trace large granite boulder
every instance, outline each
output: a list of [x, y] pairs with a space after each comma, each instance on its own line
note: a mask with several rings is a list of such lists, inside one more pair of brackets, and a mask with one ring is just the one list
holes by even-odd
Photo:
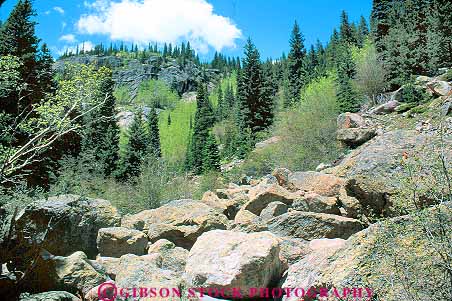
[[161, 268], [171, 270], [177, 273], [182, 273], [185, 269], [186, 262], [188, 257], [189, 251], [180, 247], [178, 247], [173, 243], [165, 239], [161, 239], [150, 245], [148, 251], [149, 255], [155, 254], [159, 254], [161, 257]]
[[268, 222], [268, 227], [269, 231], [280, 236], [285, 236], [310, 240], [322, 238], [341, 238], [346, 239], [355, 233], [363, 229], [361, 222], [357, 220], [345, 217], [330, 214], [294, 211], [290, 211], [287, 213], [276, 217]]
[[30, 271], [24, 284], [25, 288], [34, 292], [43, 292], [57, 290], [63, 290], [75, 294], [80, 294], [84, 295], [90, 291], [90, 289], [108, 280], [104, 270], [94, 261], [89, 260], [83, 252], [78, 251], [66, 257], [60, 256], [55, 256], [43, 250], [42, 250], [35, 262], [34, 268]]
[[97, 199], [86, 198], [74, 195], [63, 195], [32, 203], [25, 207], [23, 211], [18, 215], [16, 224], [18, 236], [18, 244], [25, 246], [38, 246], [45, 249], [55, 255], [66, 256], [76, 251], [82, 251], [90, 258], [94, 258], [98, 252], [96, 242], [98, 230], [102, 228], [119, 226], [120, 222], [120, 216], [116, 208], [113, 207], [109, 201]]
[[346, 128], [344, 129], [339, 129], [337, 132], [337, 140], [349, 147], [354, 148], [363, 144], [371, 139], [376, 136], [376, 129], [372, 128]]
[[250, 189], [249, 194], [249, 201], [244, 205], [243, 209], [247, 210], [257, 215], [260, 215], [262, 210], [267, 207], [270, 203], [275, 202], [281, 202], [287, 205], [291, 205], [299, 196], [299, 194], [292, 193], [282, 187], [278, 184], [274, 184], [270, 185], [266, 184], [260, 184]]
[[274, 284], [280, 277], [285, 268], [285, 263], [281, 261], [279, 254], [280, 250], [280, 240], [275, 236], [268, 232], [253, 233], [249, 234], [237, 232], [215, 230], [203, 234], [196, 242], [190, 251], [185, 272], [185, 277], [188, 287], [199, 287], [223, 290], [226, 297], [232, 297], [232, 288], [239, 288], [243, 298], [250, 297], [250, 288], [261, 288], [268, 287]]
[[[443, 142], [445, 149], [452, 149], [452, 140], [450, 135], [445, 135], [442, 143], [439, 137], [429, 134], [420, 134], [413, 130], [396, 130], [381, 134], [366, 144], [353, 151], [343, 159], [341, 163], [328, 171], [334, 175], [340, 177], [344, 177], [348, 179], [345, 186], [348, 195], [357, 199], [368, 214], [381, 215], [390, 215], [393, 202], [398, 196], [402, 195], [408, 175], [408, 171], [403, 162], [413, 157], [420, 161], [428, 163], [437, 160], [441, 150], [440, 146]], [[452, 160], [452, 152], [445, 152], [446, 160]]]
[[148, 242], [147, 236], [142, 232], [137, 230], [120, 227], [111, 227], [109, 228], [101, 228], [98, 233], [97, 240], [97, 244], [100, 255], [104, 257], [115, 257], [119, 258], [123, 255], [128, 254], [142, 255], [146, 254], [146, 250]]
[[322, 196], [332, 197], [337, 195], [345, 183], [345, 180], [334, 175], [311, 171], [305, 172], [295, 172], [290, 175], [289, 180], [289, 185], [292, 190], [296, 190], [307, 191], [315, 193]]
[[337, 119], [337, 125], [338, 129], [360, 128], [366, 126], [366, 122], [364, 118], [360, 115], [356, 113], [354, 113], [346, 112], [339, 115]]
[[122, 227], [139, 230], [147, 233], [150, 241], [155, 242], [160, 239], [166, 239], [183, 248], [190, 249], [201, 234], [208, 231], [216, 229], [226, 229], [228, 224], [228, 218], [211, 207], [199, 201], [187, 200], [176, 200], [156, 209], [143, 211], [137, 214], [129, 216], [125, 216], [122, 221]]

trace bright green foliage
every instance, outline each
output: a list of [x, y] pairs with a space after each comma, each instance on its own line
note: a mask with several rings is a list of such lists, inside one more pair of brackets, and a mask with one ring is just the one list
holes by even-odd
[[227, 108], [225, 103], [224, 100], [223, 91], [221, 85], [220, 85], [218, 89], [217, 106], [216, 113], [218, 122], [224, 119], [228, 108]]
[[292, 31], [290, 41], [290, 51], [288, 57], [288, 64], [289, 72], [288, 76], [289, 82], [289, 98], [286, 105], [287, 106], [294, 103], [298, 103], [302, 87], [307, 83], [307, 72], [304, 64], [305, 60], [306, 52], [304, 45], [304, 39], [297, 22], [295, 22]]
[[217, 143], [216, 144], [215, 136], [211, 133], [209, 133], [206, 139], [203, 150], [203, 164], [202, 169], [204, 173], [211, 171], [220, 171], [220, 156]]
[[172, 108], [179, 101], [179, 97], [164, 81], [158, 80], [148, 80], [150, 81], [145, 81], [141, 84], [139, 89], [138, 94], [134, 102], [139, 104], [163, 109], [166, 108]]
[[124, 181], [136, 177], [140, 174], [142, 164], [146, 156], [148, 148], [148, 136], [144, 128], [142, 111], [139, 111], [135, 113], [133, 121], [128, 131], [128, 140], [123, 158], [121, 159], [120, 168], [118, 172], [118, 178]]
[[[155, 108], [152, 108], [148, 114], [147, 118], [148, 134], [148, 153], [150, 156], [158, 158], [161, 157], [160, 137], [159, 133], [158, 120], [158, 116]], [[168, 115], [169, 120], [169, 124], [171, 120], [170, 115]]]

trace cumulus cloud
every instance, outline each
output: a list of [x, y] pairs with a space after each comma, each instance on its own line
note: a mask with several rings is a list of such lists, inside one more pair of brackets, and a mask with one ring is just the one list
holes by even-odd
[[54, 6], [56, 7], [53, 7], [53, 11], [54, 10], [59, 13], [62, 14], [66, 13], [65, 12], [64, 9], [58, 6]]
[[70, 43], [74, 43], [76, 40], [75, 36], [72, 34], [66, 34], [68, 35], [64, 35], [59, 38], [60, 41], [64, 41]]
[[84, 4], [92, 10], [91, 14], [84, 15], [77, 21], [77, 27], [80, 32], [86, 34], [106, 34], [113, 40], [120, 40], [146, 44], [150, 42], [176, 42], [181, 39], [189, 40], [197, 51], [206, 52], [210, 46], [219, 51], [224, 48], [235, 47], [235, 40], [241, 37], [241, 30], [228, 18], [213, 13], [213, 6], [204, 0], [120, 0], [120, 2], [114, 2], [106, 0], [99, 0], [94, 2]]

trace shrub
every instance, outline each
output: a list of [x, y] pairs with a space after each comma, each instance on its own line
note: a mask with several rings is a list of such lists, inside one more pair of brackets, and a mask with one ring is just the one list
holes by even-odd
[[280, 137], [280, 142], [252, 152], [241, 166], [231, 171], [230, 176], [237, 177], [244, 173], [255, 176], [262, 176], [276, 167], [284, 167], [293, 170], [310, 170], [315, 169], [317, 165], [323, 162], [330, 162], [340, 156], [341, 148], [336, 141], [336, 120], [338, 113], [336, 102], [335, 79], [331, 73], [329, 76], [321, 78], [308, 85], [302, 93], [301, 103], [287, 111], [278, 114], [271, 135]]

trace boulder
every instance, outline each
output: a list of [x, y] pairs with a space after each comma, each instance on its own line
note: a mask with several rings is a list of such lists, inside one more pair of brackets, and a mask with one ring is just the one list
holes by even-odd
[[286, 187], [288, 183], [289, 179], [289, 175], [291, 174], [291, 171], [285, 168], [276, 168], [272, 173], [272, 175], [276, 178], [279, 185], [283, 187]]
[[289, 211], [289, 212], [273, 219], [268, 222], [268, 230], [280, 236], [285, 236], [310, 240], [322, 238], [341, 238], [346, 239], [355, 233], [363, 229], [362, 224], [357, 220], [345, 217], [330, 214], [294, 211]]
[[119, 258], [111, 257], [105, 257], [97, 256], [96, 261], [97, 263], [101, 265], [106, 274], [112, 279], [114, 280], [116, 277], [117, 271], [119, 264]]
[[444, 96], [449, 96], [452, 91], [452, 85], [449, 83], [445, 81], [437, 80], [435, 79], [426, 84], [429, 92], [435, 96], [437, 97]]
[[360, 114], [347, 112], [339, 115], [337, 119], [337, 125], [338, 129], [343, 129], [358, 128], [365, 127], [366, 123], [364, 119]]
[[[439, 226], [439, 219], [443, 227], [450, 228], [452, 224], [452, 205], [449, 204], [424, 211], [420, 219], [418, 215], [398, 217], [374, 224], [368, 228], [353, 235], [346, 242], [340, 241], [313, 241], [310, 246], [313, 251], [301, 260], [290, 267], [285, 278], [281, 280], [280, 287], [325, 287], [325, 283], [331, 288], [362, 288], [363, 300], [371, 299], [372, 295], [376, 294], [380, 300], [411, 300], [414, 293], [419, 300], [444, 300], [444, 269], [440, 267], [444, 262], [439, 252], [444, 254], [450, 250], [450, 246], [439, 243], [433, 243], [436, 248], [432, 250], [432, 240], [425, 235], [425, 227], [430, 230]], [[286, 298], [284, 300], [296, 301], [300, 299]], [[444, 239], [451, 239], [452, 235], [448, 234]], [[351, 291], [347, 296], [352, 300]], [[340, 289], [342, 298], [344, 293]], [[425, 283], [430, 283], [426, 288]], [[437, 265], [431, 263], [436, 261]], [[407, 275], [416, 275], [411, 277]]]
[[287, 212], [288, 210], [288, 206], [284, 203], [277, 201], [275, 202], [269, 203], [266, 208], [263, 209], [260, 214], [260, 218], [264, 221], [267, 221], [275, 217], [283, 214]]
[[316, 193], [322, 196], [332, 197], [337, 195], [345, 183], [345, 180], [336, 176], [330, 174], [326, 174], [318, 172], [309, 171], [307, 172], [296, 172], [292, 174], [289, 178], [289, 184], [292, 188], [290, 189], [297, 190], [308, 191]]
[[115, 257], [119, 258], [123, 255], [128, 254], [142, 255], [146, 254], [146, 248], [148, 243], [148, 239], [146, 235], [142, 232], [137, 230], [120, 227], [112, 227], [110, 228], [103, 228], [99, 229], [97, 240], [97, 245], [100, 255], [100, 256], [111, 257]]
[[257, 215], [259, 215], [263, 209], [267, 207], [269, 203], [276, 202], [281, 202], [287, 205], [291, 205], [298, 195], [290, 192], [284, 188], [277, 184], [269, 185], [261, 184], [257, 186], [252, 188], [249, 193], [249, 201], [245, 204], [243, 208]]
[[330, 164], [320, 163], [316, 168], [316, 170], [314, 171], [318, 172], [322, 171], [331, 167], [333, 166]]
[[24, 293], [20, 295], [19, 301], [81, 301], [81, 299], [70, 293], [63, 291], [51, 291], [47, 292], [35, 294]]
[[[173, 289], [181, 287], [182, 282], [179, 274], [171, 270], [162, 268], [161, 265], [162, 260], [160, 255], [156, 254], [140, 256], [128, 254], [121, 257], [116, 278], [116, 286], [120, 288], [157, 288], [158, 291], [163, 288]], [[162, 298], [156, 297], [152, 300], [168, 300], [168, 298]], [[126, 296], [128, 292], [131, 297], [132, 291], [131, 290], [124, 292]], [[140, 297], [150, 297], [145, 295], [144, 295]]]
[[229, 219], [234, 219], [236, 213], [237, 213], [238, 209], [235, 203], [236, 202], [232, 202], [228, 199], [220, 199], [217, 194], [211, 191], [206, 191], [203, 195], [201, 202], [215, 209], [220, 213], [225, 215]]
[[[338, 177], [344, 177], [348, 179], [345, 187], [348, 196], [356, 198], [367, 213], [371, 213], [378, 216], [382, 215], [385, 216], [392, 214], [390, 208], [393, 203], [393, 200], [404, 193], [403, 189], [406, 189], [404, 183], [408, 176], [407, 169], [403, 166], [403, 161], [412, 157], [416, 157], [420, 161], [429, 162], [439, 157], [441, 142], [440, 137], [429, 134], [419, 133], [414, 130], [395, 130], [384, 133], [357, 149], [353, 151], [342, 160], [340, 164], [332, 168], [329, 172]], [[447, 150], [452, 148], [452, 139], [445, 137], [442, 142]], [[446, 160], [452, 160], [452, 152], [445, 152]]]
[[82, 251], [78, 251], [66, 257], [60, 256], [55, 256], [42, 249], [39, 257], [37, 258], [35, 267], [28, 276], [29, 277], [24, 286], [31, 291], [38, 292], [57, 290], [62, 290], [76, 294], [80, 292], [84, 295], [92, 288], [108, 280], [108, 278], [97, 264], [93, 264]]
[[304, 239], [288, 237], [280, 237], [281, 240], [280, 245], [280, 256], [284, 262], [288, 262], [289, 266], [297, 262], [306, 256], [310, 252], [309, 245], [309, 241], [304, 240]]
[[[329, 257], [335, 253], [339, 249], [344, 247], [346, 241], [342, 239], [318, 239], [311, 241], [307, 247], [310, 251], [304, 258], [290, 266], [285, 276], [282, 280], [280, 284], [281, 287], [300, 288], [306, 289], [314, 286], [314, 284], [319, 285], [313, 281], [318, 279], [323, 269], [327, 268], [330, 264]], [[301, 298], [294, 296], [285, 296], [282, 300], [291, 301], [297, 301]]]
[[149, 256], [153, 254], [158, 254], [162, 257], [161, 266], [164, 270], [165, 269], [171, 270], [177, 273], [184, 271], [188, 255], [189, 252], [185, 249], [178, 247], [173, 243], [165, 239], [161, 239], [150, 245], [148, 251]]
[[243, 208], [237, 213], [234, 222], [229, 228], [231, 230], [245, 232], [259, 232], [268, 230], [266, 225], [260, 217], [253, 213]]
[[387, 114], [395, 112], [397, 108], [400, 104], [399, 101], [395, 100], [396, 98], [400, 98], [402, 96], [398, 96], [401, 92], [403, 90], [399, 89], [392, 96], [393, 100], [391, 100], [375, 107], [369, 111], [369, 114], [379, 115], [383, 114]]
[[160, 239], [166, 239], [183, 248], [190, 249], [196, 240], [202, 233], [215, 229], [226, 229], [228, 224], [228, 220], [225, 215], [219, 213], [214, 209], [207, 205], [199, 201], [187, 200], [176, 200], [156, 209], [143, 211], [135, 215], [125, 216], [122, 221], [122, 226], [127, 228], [134, 229], [147, 233], [150, 241], [155, 242]]
[[441, 112], [443, 116], [446, 116], [451, 114], [452, 112], [452, 102], [451, 101], [444, 103], [441, 107]]
[[279, 255], [280, 250], [279, 239], [272, 234], [268, 232], [253, 233], [249, 234], [244, 233], [218, 230], [214, 230], [203, 234], [196, 242], [190, 251], [185, 272], [185, 277], [188, 287], [199, 287], [216, 289], [224, 291], [226, 297], [233, 297], [232, 292], [232, 288], [239, 288], [243, 298], [249, 297], [250, 288], [262, 288], [270, 286], [276, 282], [280, 277], [285, 268], [285, 263], [282, 262]]
[[344, 129], [339, 129], [337, 132], [337, 140], [346, 145], [350, 147], [354, 148], [363, 144], [371, 139], [376, 136], [376, 130], [373, 128], [348, 128]]
[[324, 213], [340, 215], [340, 211], [338, 206], [336, 197], [327, 197], [316, 194], [317, 193], [308, 192], [303, 196], [298, 199], [291, 205], [294, 210], [320, 213]]
[[96, 242], [98, 230], [101, 228], [119, 226], [120, 222], [120, 216], [116, 208], [113, 207], [109, 201], [97, 199], [86, 198], [74, 195], [63, 195], [32, 203], [25, 207], [23, 211], [18, 215], [16, 224], [18, 235], [18, 244], [32, 246], [38, 246], [44, 248], [54, 255], [66, 256], [76, 251], [83, 251], [90, 258], [94, 258], [98, 252]]

